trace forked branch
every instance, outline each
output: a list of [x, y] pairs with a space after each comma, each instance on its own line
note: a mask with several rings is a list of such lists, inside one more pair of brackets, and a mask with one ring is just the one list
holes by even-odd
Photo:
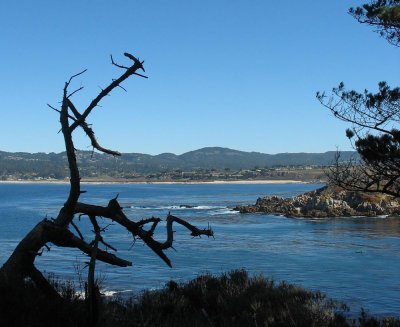
[[72, 131], [82, 123], [88, 116], [91, 112], [100, 102], [104, 97], [110, 94], [112, 90], [120, 85], [124, 81], [132, 75], [140, 75], [135, 72], [140, 69], [144, 71], [143, 65], [143, 61], [140, 61], [129, 53], [124, 53], [124, 55], [134, 61], [133, 65], [123, 68], [126, 68], [125, 72], [121, 76], [114, 80], [96, 96], [82, 114], [80, 118], [70, 126], [70, 130]]
[[[191, 236], [196, 237], [203, 235], [210, 237], [214, 236], [212, 228], [199, 229], [184, 220], [168, 214], [166, 227], [167, 229], [167, 238], [165, 242], [159, 242], [153, 238], [154, 230], [161, 219], [153, 217], [148, 219], [135, 222], [129, 219], [122, 210], [122, 208], [116, 199], [111, 199], [106, 207], [93, 205], [82, 203], [77, 203], [76, 208], [76, 213], [83, 214], [89, 216], [101, 216], [110, 219], [127, 229], [134, 237], [138, 237], [158, 255], [168, 266], [172, 266], [170, 261], [163, 251], [173, 246], [173, 223], [175, 222], [185, 227], [191, 232]], [[151, 222], [152, 224], [151, 228], [148, 231], [143, 228], [144, 225]]]

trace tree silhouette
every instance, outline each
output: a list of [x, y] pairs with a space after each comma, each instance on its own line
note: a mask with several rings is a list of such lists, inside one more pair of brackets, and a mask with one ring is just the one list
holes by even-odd
[[[103, 98], [107, 96], [116, 88], [122, 88], [121, 83], [133, 75], [148, 78], [137, 71], [144, 71], [143, 62], [128, 53], [123, 54], [131, 61], [131, 66], [118, 65], [111, 56], [111, 64], [124, 72], [99, 93], [82, 112], [77, 109], [71, 99], [77, 92], [81, 91], [83, 87], [70, 91], [71, 82], [78, 76], [86, 72], [85, 70], [73, 76], [64, 84], [61, 108], [50, 107], [59, 113], [62, 134], [64, 139], [70, 174], [70, 188], [68, 197], [55, 219], [44, 218], [22, 239], [0, 270], [0, 281], [11, 287], [23, 288], [27, 276], [43, 292], [52, 298], [59, 298], [58, 294], [34, 264], [36, 257], [41, 255], [48, 242], [60, 247], [67, 247], [79, 249], [90, 257], [88, 280], [88, 288], [89, 298], [96, 302], [94, 276], [95, 264], [97, 260], [113, 265], [123, 267], [132, 266], [130, 262], [107, 251], [114, 248], [103, 239], [104, 230], [98, 225], [97, 218], [102, 217], [108, 219], [128, 230], [134, 238], [138, 237], [157, 255], [170, 267], [172, 263], [163, 251], [173, 246], [174, 234], [172, 227], [174, 222], [188, 228], [193, 238], [202, 235], [213, 236], [212, 228], [199, 229], [178, 217], [168, 214], [166, 221], [167, 237], [164, 242], [157, 241], [152, 235], [162, 219], [153, 217], [135, 222], [126, 216], [116, 197], [108, 202], [108, 206], [100, 206], [79, 202], [79, 198], [81, 194], [80, 176], [73, 139], [73, 134], [78, 128], [82, 129], [91, 142], [93, 149], [115, 156], [120, 156], [119, 152], [102, 147], [96, 139], [94, 131], [87, 122], [87, 119]], [[85, 240], [74, 221], [78, 217], [87, 217], [92, 225], [94, 236], [92, 241]]]
[[[344, 163], [340, 161], [340, 153], [337, 154], [335, 165], [328, 173], [329, 181], [334, 184], [349, 190], [383, 193], [398, 197], [400, 196], [400, 132], [399, 128], [400, 118], [400, 87], [391, 88], [386, 82], [379, 82], [378, 91], [374, 93], [367, 90], [361, 93], [353, 90], [347, 91], [342, 81], [338, 87], [334, 88], [329, 96], [324, 93], [317, 92], [317, 99], [332, 112], [335, 117], [352, 125], [346, 132], [346, 136], [351, 140], [361, 159], [354, 159]], [[350, 8], [348, 12], [360, 22], [373, 26], [388, 42], [396, 46], [400, 46], [400, 0], [378, 0], [356, 8]]]
[[377, 0], [359, 7], [349, 9], [350, 14], [361, 23], [369, 25], [374, 27], [376, 31], [390, 43], [396, 46], [400, 45], [400, 0]]

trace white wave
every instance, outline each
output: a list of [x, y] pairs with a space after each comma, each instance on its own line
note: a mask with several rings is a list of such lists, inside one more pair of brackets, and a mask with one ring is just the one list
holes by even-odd
[[[109, 290], [102, 290], [100, 291], [101, 295], [105, 296], [106, 297], [111, 297], [125, 293], [130, 293], [134, 291], [132, 290], [129, 289], [125, 290], [121, 290], [117, 291]], [[75, 294], [79, 299], [84, 299], [85, 297], [85, 292], [83, 291], [76, 291]]]
[[236, 211], [232, 209], [225, 208], [223, 209], [210, 212], [211, 217], [212, 216], [219, 215], [233, 215], [231, 214], [235, 215], [241, 213], [238, 211]]
[[130, 206], [131, 209], [146, 210], [208, 210], [223, 209], [227, 209], [227, 207], [219, 206], [211, 206], [201, 205], [197, 206], [187, 205], [171, 205], [169, 206], [150, 207], [140, 206]]
[[226, 207], [220, 206], [194, 206], [193, 208], [197, 210], [207, 210], [222, 209], [227, 209]]
[[126, 290], [115, 291], [109, 290], [102, 290], [101, 292], [104, 296], [108, 297], [112, 297], [116, 295], [120, 295], [120, 294], [133, 292], [133, 290], [129, 290], [130, 289]]

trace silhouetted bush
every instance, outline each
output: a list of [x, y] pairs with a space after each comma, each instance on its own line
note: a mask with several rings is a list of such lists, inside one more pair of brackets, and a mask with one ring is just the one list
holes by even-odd
[[[308, 291], [300, 287], [283, 282], [278, 284], [261, 276], [250, 277], [245, 270], [235, 270], [217, 277], [210, 274], [205, 274], [185, 283], [168, 282], [165, 287], [159, 290], [144, 292], [134, 299], [125, 300], [113, 298], [105, 298], [101, 299], [99, 326], [213, 326], [217, 327], [230, 326], [281, 326], [350, 327], [354, 326], [369, 327], [400, 327], [400, 319], [379, 319], [369, 316], [363, 310], [358, 319], [351, 320], [345, 319], [346, 306], [329, 299], [319, 292]], [[71, 282], [62, 282], [52, 277], [52, 283], [63, 297], [63, 302], [51, 301], [42, 295], [28, 282], [25, 289], [17, 291], [1, 287], [0, 304], [0, 326], [87, 326], [86, 302], [78, 296]]]
[[10, 287], [7, 285], [0, 285], [0, 326], [17, 326], [36, 327], [52, 326], [56, 327], [83, 326], [87, 326], [86, 321], [86, 309], [84, 301], [80, 299], [76, 294], [74, 286], [70, 281], [65, 282], [54, 279], [52, 281], [58, 293], [62, 296], [61, 300], [55, 299], [50, 299], [46, 296], [32, 283], [27, 281], [23, 288]]

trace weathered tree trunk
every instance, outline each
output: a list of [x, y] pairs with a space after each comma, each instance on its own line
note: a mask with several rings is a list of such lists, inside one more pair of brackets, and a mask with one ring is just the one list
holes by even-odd
[[4, 264], [0, 270], [1, 277], [4, 282], [15, 285], [22, 282], [26, 276], [30, 276], [36, 256], [44, 245], [46, 245], [44, 221], [41, 221], [22, 239], [12, 254]]

